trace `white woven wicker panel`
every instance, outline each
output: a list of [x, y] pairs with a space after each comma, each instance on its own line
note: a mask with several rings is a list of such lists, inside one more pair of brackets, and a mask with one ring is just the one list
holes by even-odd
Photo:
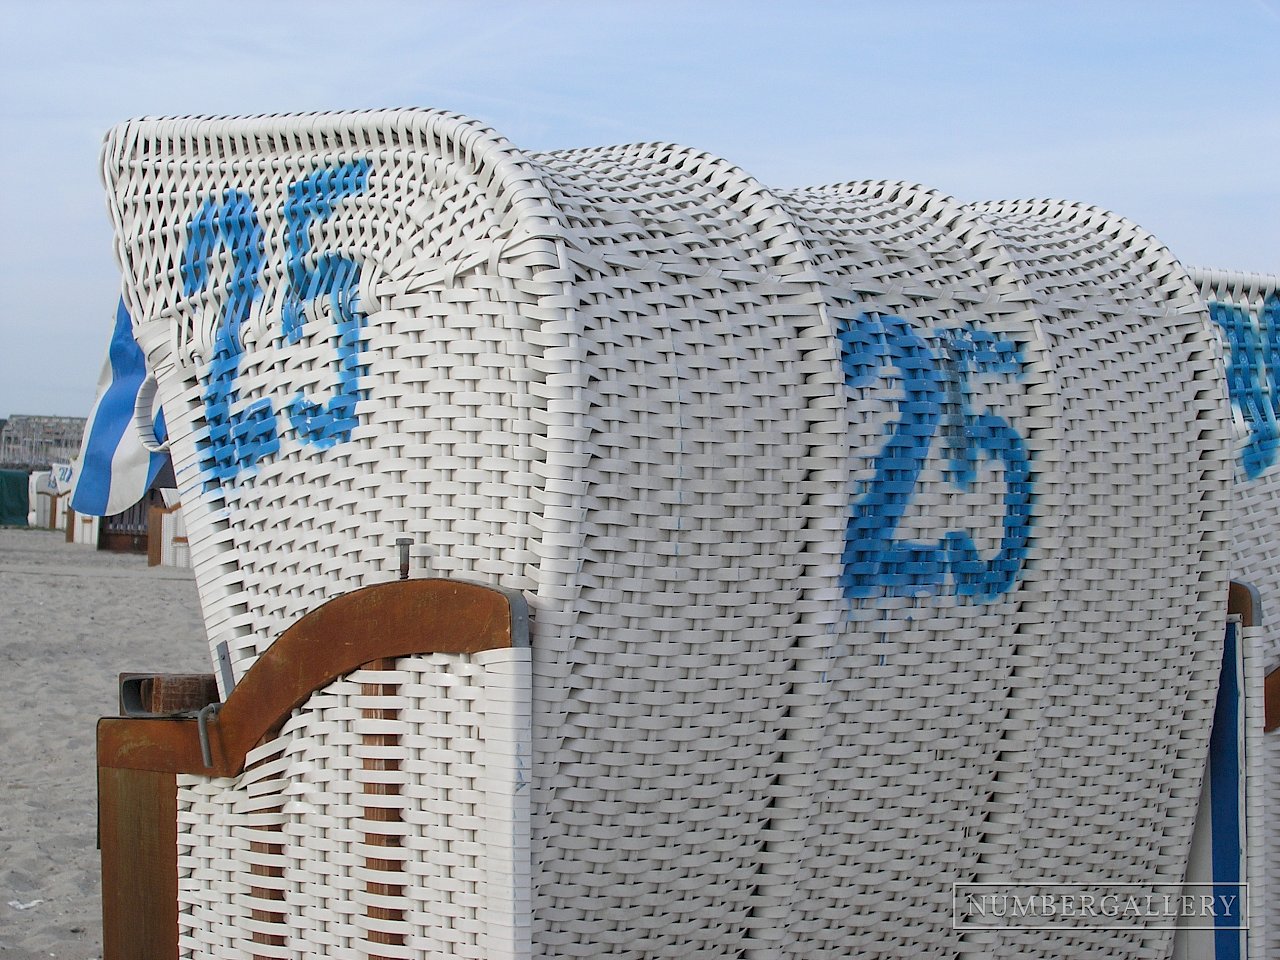
[[[1247, 632], [1251, 657], [1245, 661], [1255, 685], [1280, 666], [1280, 633], [1275, 620], [1280, 604], [1280, 525], [1276, 506], [1280, 499], [1280, 471], [1277, 461], [1279, 431], [1276, 412], [1280, 397], [1280, 358], [1275, 350], [1280, 331], [1280, 277], [1211, 270], [1192, 271], [1223, 347], [1233, 415], [1235, 462], [1235, 512], [1232, 541], [1232, 576], [1257, 588], [1262, 602], [1261, 625]], [[1280, 955], [1280, 905], [1258, 891], [1280, 889], [1280, 828], [1261, 812], [1280, 808], [1280, 733], [1257, 733], [1252, 781], [1260, 785], [1250, 825], [1253, 854], [1251, 898], [1264, 925], [1264, 950]]]
[[[284, 628], [325, 599], [385, 576], [396, 560], [395, 537], [408, 532], [429, 545], [431, 568], [440, 575], [466, 575], [531, 589], [535, 581], [529, 566], [538, 439], [547, 433], [536, 391], [547, 370], [530, 370], [527, 358], [541, 349], [538, 317], [522, 310], [534, 271], [555, 264], [555, 252], [537, 237], [545, 206], [507, 145], [480, 127], [443, 113], [127, 123], [113, 132], [104, 153], [127, 295], [150, 369], [158, 375], [210, 643], [227, 643], [237, 678]], [[228, 406], [246, 440], [211, 450], [212, 384], [219, 366], [235, 394]], [[299, 398], [326, 408], [353, 401], [327, 432], [292, 414]], [[273, 424], [279, 448], [254, 432]], [[253, 416], [250, 404], [271, 406], [268, 416]], [[233, 459], [231, 467], [218, 467], [214, 455]]]
[[[665, 144], [524, 156], [487, 130], [443, 113], [395, 112], [229, 121], [145, 121], [122, 126], [107, 143], [106, 165], [129, 306], [164, 401], [210, 640], [228, 645], [240, 675], [281, 629], [326, 598], [387, 574], [396, 535], [414, 535], [431, 570], [528, 590], [534, 612], [530, 799], [528, 895], [513, 889], [510, 943], [544, 957], [955, 956], [1000, 945], [950, 930], [953, 880], [1163, 877], [1185, 858], [1217, 667], [1207, 638], [1225, 594], [1225, 407], [1210, 335], [1184, 275], [1143, 236], [1065, 208], [966, 208], [921, 188], [874, 183], [774, 195], [724, 160]], [[260, 925], [311, 924], [309, 900], [277, 920], [227, 919], [246, 894], [230, 882], [192, 897], [190, 938], [217, 952]], [[356, 929], [368, 903], [340, 906], [363, 881], [348, 852], [305, 837], [297, 849], [325, 863], [312, 889], [339, 930]], [[1148, 956], [1164, 941], [1119, 935], [1089, 942], [1044, 936], [1006, 944], [1030, 957], [1089, 947], [1099, 956]], [[266, 811], [306, 779], [264, 771], [253, 788]], [[207, 821], [186, 855], [229, 860], [218, 822]], [[1130, 741], [1159, 717], [1161, 738], [1146, 752]], [[443, 895], [423, 911], [453, 918], [459, 905]]]
[[[1053, 396], [1063, 415], [1058, 457], [1066, 474], [1052, 509], [1062, 555], [1054, 562], [1052, 611], [1059, 628], [1050, 643], [1030, 653], [1038, 659], [1040, 726], [1018, 809], [1007, 835], [1008, 856], [994, 862], [1012, 875], [1080, 881], [1178, 882], [1182, 879], [1195, 811], [1221, 656], [1229, 479], [1220, 367], [1215, 342], [1186, 273], [1159, 244], [1124, 220], [1094, 209], [1050, 202], [991, 204], [975, 208], [992, 226], [1044, 318], [1040, 328], [1055, 376]], [[1070, 949], [1100, 956], [1164, 956], [1169, 935], [1117, 931], [1079, 938]], [[996, 942], [1023, 955], [1061, 956], [1069, 941], [1044, 946], [1040, 934], [1007, 935]]]
[[1280, 834], [1274, 828], [1274, 813], [1280, 800], [1280, 780], [1274, 772], [1280, 761], [1280, 737], [1264, 733], [1265, 703], [1265, 678], [1275, 660], [1275, 651], [1267, 648], [1267, 631], [1260, 625], [1243, 629], [1246, 712], [1245, 776], [1246, 780], [1245, 833], [1248, 846], [1246, 854], [1246, 878], [1249, 885], [1248, 895], [1252, 913], [1247, 946], [1249, 957], [1273, 957], [1280, 949], [1280, 907], [1269, 893], [1280, 888], [1280, 869], [1275, 866], [1276, 850], [1280, 848]]
[[[1280, 494], [1280, 427], [1277, 422], [1280, 402], [1280, 277], [1201, 270], [1193, 274], [1222, 344], [1233, 415], [1235, 459], [1235, 498], [1237, 522], [1233, 527], [1233, 576], [1254, 586], [1262, 596], [1264, 625], [1268, 636], [1280, 634], [1270, 626], [1273, 598], [1280, 597], [1280, 549], [1276, 548], [1280, 526], [1274, 507]], [[1280, 665], [1280, 640], [1266, 643], [1275, 658], [1270, 668]]]
[[153, 532], [161, 537], [161, 564], [166, 566], [183, 567], [190, 567], [190, 557], [185, 523], [182, 512], [179, 510], [160, 514], [160, 530]]
[[529, 743], [529, 650], [520, 648], [465, 656], [436, 654], [398, 660], [392, 669], [362, 669], [312, 695], [273, 740], [252, 752], [248, 769], [239, 778], [210, 780], [184, 775], [179, 779], [179, 888], [181, 956], [195, 958], [528, 957], [527, 770]]
[[[830, 339], [842, 342], [835, 384], [843, 407], [835, 413], [847, 462], [833, 479], [834, 541], [855, 547], [863, 573], [841, 572], [843, 604], [809, 613], [825, 630], [824, 642], [802, 651], [793, 682], [787, 747], [796, 774], [781, 783], [771, 849], [771, 948], [789, 956], [955, 956], [963, 941], [949, 928], [953, 882], [975, 878], [984, 853], [976, 837], [988, 815], [1010, 712], [1018, 706], [1009, 682], [1021, 631], [1018, 601], [1035, 558], [1022, 559], [1017, 507], [1029, 501], [1004, 479], [1006, 463], [976, 447], [977, 435], [995, 417], [1024, 432], [1033, 397], [1044, 392], [1025, 310], [1001, 300], [952, 221], [962, 211], [949, 199], [901, 184], [868, 184], [790, 192], [781, 197], [801, 225], [822, 279]], [[968, 536], [983, 562], [1000, 556], [1009, 519], [1009, 574], [974, 585], [942, 549], [949, 537]], [[875, 578], [890, 572], [890, 551], [914, 551], [920, 569], [890, 589]], [[850, 521], [876, 519], [870, 509], [896, 489], [899, 517], [888, 529]], [[895, 454], [905, 483], [894, 488], [879, 472]]]
[[[769, 944], [775, 892], [765, 886], [779, 782], [805, 771], [785, 755], [797, 650], [828, 645], [829, 623], [838, 616], [842, 509], [830, 495], [830, 479], [844, 471], [833, 353], [815, 308], [821, 302], [808, 256], [784, 210], [743, 171], [705, 154], [657, 144], [541, 157], [552, 197], [569, 229], [566, 258], [571, 273], [582, 430], [566, 437], [581, 464], [570, 475], [581, 520], [562, 547], [573, 566], [541, 570], [540, 594], [565, 601], [538, 605], [535, 696], [534, 929], [540, 955], [562, 957], [740, 956], [744, 948]], [[826, 607], [828, 622], [805, 613]]]

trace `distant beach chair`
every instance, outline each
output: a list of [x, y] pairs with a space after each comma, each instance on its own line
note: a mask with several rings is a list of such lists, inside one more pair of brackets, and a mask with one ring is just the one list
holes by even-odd
[[177, 491], [165, 489], [162, 503], [154, 503], [149, 507], [148, 524], [148, 562], [150, 566], [190, 567], [191, 563], [188, 537]]
[[[1220, 336], [1194, 279], [1155, 239], [1100, 209], [1054, 201], [966, 205], [917, 185], [871, 182], [776, 192], [718, 157], [663, 143], [532, 155], [468, 119], [432, 110], [291, 117], [131, 121], [109, 134], [103, 159], [131, 327], [162, 405], [218, 687], [175, 699], [183, 719], [104, 719], [99, 729], [106, 957], [1146, 957], [1174, 949], [1172, 923], [989, 923], [956, 907], [975, 884], [1181, 889], [1187, 874], [1229, 631], [1241, 651], [1243, 724], [1259, 744], [1262, 663], [1252, 605], [1227, 615], [1233, 544], [1233, 434]], [[1260, 818], [1250, 812], [1252, 900], [1264, 904]], [[132, 711], [143, 706], [165, 680], [130, 679]], [[156, 436], [147, 401], [135, 411], [140, 436]], [[1254, 921], [1248, 946], [1261, 957], [1264, 926]]]
[[49, 471], [33, 471], [28, 476], [28, 497], [29, 507], [27, 521], [27, 525], [32, 527], [51, 528], [49, 517], [49, 497], [54, 493], [50, 482], [51, 475]]

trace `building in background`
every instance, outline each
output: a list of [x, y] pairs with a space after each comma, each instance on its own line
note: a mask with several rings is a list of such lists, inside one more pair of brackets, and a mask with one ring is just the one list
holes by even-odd
[[[0, 480], [0, 499], [5, 505], [0, 524], [27, 525], [66, 530], [68, 541], [116, 551], [154, 553], [163, 558], [156, 561], [174, 565], [186, 565], [185, 534], [174, 508], [167, 506], [159, 490], [173, 485], [171, 465], [166, 461], [153, 485], [141, 501], [118, 514], [100, 518], [79, 515], [68, 507], [71, 462], [78, 457], [87, 421], [84, 417], [14, 415], [0, 420]], [[150, 542], [152, 510], [156, 518], [166, 517], [165, 549]], [[55, 483], [55, 472], [62, 478], [62, 485]]]
[[71, 417], [28, 415], [14, 415], [0, 422], [0, 469], [24, 470], [28, 472], [48, 470], [54, 462], [69, 462], [78, 455], [86, 421], [84, 417]]

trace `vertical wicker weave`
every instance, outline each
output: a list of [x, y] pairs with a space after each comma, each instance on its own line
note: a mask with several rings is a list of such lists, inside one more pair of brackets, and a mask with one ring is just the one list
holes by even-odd
[[[1277, 410], [1280, 406], [1280, 358], [1275, 349], [1280, 339], [1280, 277], [1215, 270], [1192, 270], [1192, 275], [1206, 304], [1215, 331], [1222, 339], [1233, 416], [1235, 460], [1235, 515], [1232, 530], [1232, 576], [1256, 587], [1262, 599], [1262, 625], [1245, 632], [1247, 665], [1254, 683], [1280, 667], [1280, 634], [1275, 627], [1275, 598], [1280, 597], [1280, 526], [1275, 509], [1280, 493], [1280, 471], [1277, 467]], [[1251, 901], [1260, 905], [1258, 926], [1251, 931], [1251, 950], [1261, 956], [1280, 954], [1280, 907], [1268, 891], [1280, 890], [1280, 834], [1273, 815], [1280, 801], [1280, 733], [1262, 734], [1259, 721], [1254, 730], [1250, 783], [1262, 787], [1251, 795], [1247, 823], [1252, 836], [1250, 865]], [[1262, 716], [1260, 689], [1251, 692], [1255, 718]]]
[[[386, 669], [363, 669], [315, 694], [272, 741], [252, 752], [246, 772], [234, 781], [182, 776], [179, 783], [179, 859], [180, 949], [184, 956], [235, 957], [322, 956], [327, 958], [453, 956], [483, 959], [522, 955], [515, 943], [528, 942], [527, 797], [519, 756], [528, 757], [528, 650], [408, 658]], [[372, 762], [394, 755], [392, 764]]]
[[1229, 428], [1219, 346], [1190, 278], [1161, 245], [1105, 212], [1053, 202], [967, 206], [910, 184], [867, 183], [775, 193], [720, 158], [663, 143], [532, 156], [464, 118], [425, 110], [321, 116], [135, 121], [113, 130], [103, 156], [127, 303], [162, 397], [209, 639], [242, 675], [277, 633], [325, 599], [392, 575], [396, 536], [413, 536], [423, 568], [527, 591], [535, 620], [528, 673], [429, 657], [361, 673], [316, 694], [238, 780], [181, 782], [182, 945], [186, 956], [769, 957], [1163, 957], [1166, 932], [958, 933], [951, 928], [952, 882], [1019, 879], [1178, 882], [1185, 866], [1213, 706], [1228, 574]]

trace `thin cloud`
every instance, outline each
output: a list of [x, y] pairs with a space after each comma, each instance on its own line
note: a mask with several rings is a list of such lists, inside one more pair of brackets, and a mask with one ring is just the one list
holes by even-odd
[[1277, 22], [1280, 22], [1280, 9], [1270, 0], [1254, 0], [1255, 5], [1265, 14]]
[[[0, 352], [0, 415], [13, 411], [83, 414], [89, 406], [119, 284], [97, 168], [101, 135], [119, 121], [142, 114], [245, 113], [427, 104], [475, 116], [530, 150], [652, 140], [680, 142], [724, 156], [773, 187], [874, 178], [917, 180], [968, 201], [1016, 195], [1056, 195], [1106, 206], [1141, 222], [1191, 263], [1280, 271], [1280, 208], [1268, 163], [1280, 144], [1274, 21], [1280, 21], [1278, 0], [1169, 3], [1164, 0], [1079, 0], [1071, 5], [994, 2], [830, 3], [688, 2], [366, 2], [353, 19], [346, 3], [226, 0], [216, 7], [154, 2], [22, 4], [0, 0], [0, 116], [8, 133], [0, 158], [0, 281], [7, 294], [2, 328], [11, 349]], [[1209, 27], [1230, 55], [1206, 56]], [[30, 358], [59, 356], [52, 369]]]

